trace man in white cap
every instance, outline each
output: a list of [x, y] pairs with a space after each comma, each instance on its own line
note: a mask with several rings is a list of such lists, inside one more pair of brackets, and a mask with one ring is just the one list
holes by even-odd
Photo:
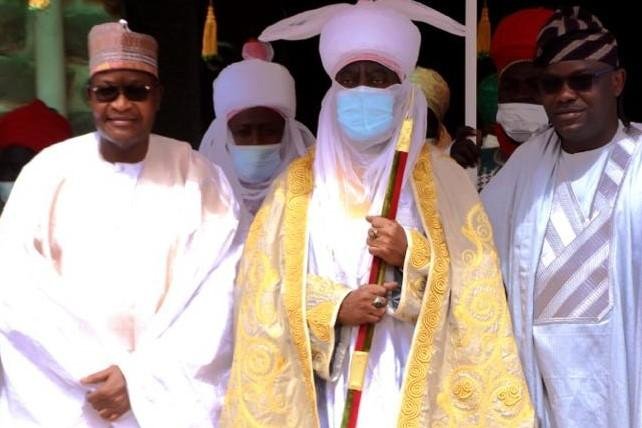
[[[533, 413], [515, 345], [490, 226], [476, 193], [465, 174], [449, 158], [425, 142], [427, 105], [423, 93], [408, 80], [416, 65], [421, 39], [412, 19], [422, 20], [462, 35], [463, 29], [455, 22], [416, 2], [395, 0], [332, 5], [289, 18], [265, 30], [262, 39], [301, 39], [321, 33], [320, 50], [323, 66], [333, 82], [322, 104], [316, 150], [294, 161], [277, 180], [251, 225], [237, 279], [238, 294], [234, 358], [221, 426], [342, 427], [347, 389], [361, 390], [358, 426], [532, 426]], [[397, 222], [380, 216], [397, 141], [409, 143], [408, 164], [401, 191]], [[352, 352], [359, 324], [376, 324], [368, 360]], [[373, 254], [390, 265], [383, 285], [367, 284]], [[456, 196], [448, 191], [458, 182]]]
[[185, 143], [150, 134], [161, 96], [156, 61], [158, 48], [153, 37], [129, 31], [125, 21], [94, 26], [89, 35], [90, 79], [87, 92], [97, 132], [70, 139], [42, 151], [20, 173], [0, 222], [0, 349], [3, 370], [0, 383], [0, 427], [208, 427], [214, 424], [224, 383], [231, 347], [227, 336], [235, 262], [224, 258], [238, 225], [238, 205], [223, 173]]
[[254, 40], [246, 43], [243, 49], [244, 60], [230, 65], [221, 71], [214, 83], [213, 97], [216, 117], [201, 141], [199, 151], [223, 170], [243, 207], [252, 217], [256, 214], [274, 179], [292, 160], [305, 154], [308, 147], [314, 144], [314, 137], [306, 126], [295, 120], [296, 106], [295, 80], [284, 66], [271, 62], [273, 51], [270, 44]]

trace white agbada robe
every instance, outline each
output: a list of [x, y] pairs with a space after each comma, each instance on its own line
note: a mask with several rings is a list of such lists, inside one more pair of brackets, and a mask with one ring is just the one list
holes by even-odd
[[[4, 377], [0, 385], [0, 427], [214, 427], [225, 391], [232, 350], [232, 294], [236, 251], [229, 251], [239, 220], [238, 205], [222, 172], [184, 143], [152, 134], [146, 159], [137, 164], [110, 164], [99, 155], [97, 132], [65, 141], [41, 152], [22, 172], [0, 221], [0, 352]], [[112, 365], [118, 365], [125, 376], [132, 410], [112, 424], [101, 419], [85, 399], [86, 393], [98, 386], [82, 385], [78, 380]]]
[[642, 137], [634, 137], [637, 141], [631, 162], [622, 183], [614, 209], [609, 268], [613, 298], [613, 309], [599, 322], [554, 323], [533, 325], [534, 290], [536, 273], [551, 208], [556, 164], [560, 177], [569, 182], [584, 213], [588, 212], [597, 189], [599, 178], [614, 144], [627, 136], [622, 124], [611, 142], [603, 148], [573, 155], [562, 152], [559, 139], [552, 129], [538, 135], [520, 147], [481, 194], [494, 229], [496, 244], [499, 251], [519, 350], [541, 427], [642, 427], [642, 323], [642, 294], [639, 290], [642, 283], [642, 199], [640, 195], [642, 183]]

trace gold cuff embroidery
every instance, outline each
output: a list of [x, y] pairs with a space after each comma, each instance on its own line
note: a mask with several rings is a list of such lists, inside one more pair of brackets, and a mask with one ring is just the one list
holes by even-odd
[[313, 369], [322, 378], [329, 379], [331, 374], [331, 363], [335, 350], [335, 325], [341, 303], [351, 289], [340, 284], [335, 283], [325, 278], [316, 275], [308, 274], [306, 288], [306, 318], [310, 333], [310, 340], [312, 356]]
[[430, 268], [430, 244], [427, 238], [415, 229], [405, 229], [408, 240], [409, 246], [404, 263], [403, 277], [401, 287], [401, 292], [399, 303], [392, 315], [396, 318], [409, 323], [414, 324], [417, 320], [422, 304], [424, 293], [426, 286], [427, 275]]
[[321, 342], [329, 343], [332, 335], [332, 330], [333, 326], [331, 325], [336, 306], [334, 302], [323, 302], [309, 310], [307, 316], [308, 324], [313, 335], [317, 337]]

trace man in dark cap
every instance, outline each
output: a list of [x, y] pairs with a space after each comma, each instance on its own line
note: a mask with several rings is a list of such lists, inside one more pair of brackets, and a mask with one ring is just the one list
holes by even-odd
[[619, 62], [616, 40], [597, 18], [579, 7], [570, 7], [556, 11], [539, 33], [535, 63], [541, 73], [538, 83], [541, 101], [553, 126], [518, 148], [504, 167], [482, 193], [495, 233], [495, 240], [499, 250], [520, 353], [541, 427], [642, 427], [642, 335], [639, 330], [642, 319], [642, 300], [638, 291], [642, 280], [642, 201], [642, 148], [640, 131], [620, 119], [618, 106], [626, 75]]

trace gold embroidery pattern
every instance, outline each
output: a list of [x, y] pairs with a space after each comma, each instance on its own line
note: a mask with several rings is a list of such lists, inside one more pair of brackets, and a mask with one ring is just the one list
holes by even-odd
[[332, 326], [330, 325], [332, 316], [335, 310], [336, 306], [333, 302], [324, 302], [315, 306], [308, 311], [307, 317], [309, 326], [312, 333], [315, 336], [321, 341], [325, 343], [330, 343], [331, 338]]
[[334, 317], [343, 299], [350, 289], [346, 287], [316, 275], [308, 274], [306, 291], [307, 293], [307, 318], [308, 324], [313, 335], [322, 342], [328, 343], [333, 342], [334, 336]]
[[[250, 228], [237, 278], [238, 306], [234, 360], [221, 420], [222, 427], [283, 427], [314, 426], [313, 421], [318, 421], [309, 350], [307, 326], [304, 321], [303, 278], [305, 251], [305, 230], [307, 210], [306, 189], [311, 190], [311, 155], [293, 162], [280, 184], [264, 203]], [[286, 238], [280, 252], [274, 243], [281, 223], [274, 216], [282, 212]], [[300, 390], [299, 375], [304, 379], [305, 394], [287, 395]], [[277, 266], [283, 266], [283, 279]]]
[[411, 230], [412, 242], [412, 246], [411, 259], [410, 261], [411, 267], [417, 270], [420, 270], [428, 265], [430, 260], [430, 251], [427, 239], [419, 232], [415, 230]]
[[330, 378], [330, 367], [335, 345], [335, 333], [334, 326], [336, 317], [343, 299], [352, 289], [317, 275], [308, 274], [306, 288], [306, 302], [307, 310], [306, 317], [311, 334], [309, 338], [312, 352], [313, 369], [318, 376], [324, 379]]
[[[231, 374], [225, 404], [222, 425], [238, 427], [262, 426], [260, 422], [254, 419], [255, 413], [248, 408], [256, 409], [260, 412], [269, 412], [276, 417], [286, 417], [286, 398], [275, 385], [278, 377], [283, 375], [286, 363], [277, 346], [273, 341], [264, 339], [259, 325], [280, 329], [280, 323], [273, 308], [274, 303], [264, 301], [273, 297], [279, 278], [267, 255], [261, 252], [258, 242], [264, 232], [270, 207], [266, 207], [258, 212], [251, 227], [237, 279], [237, 287], [243, 287], [243, 292], [239, 294], [238, 319], [245, 322], [239, 322], [236, 329], [236, 342], [244, 346], [235, 348], [234, 359], [239, 362], [240, 367], [234, 367]], [[247, 284], [259, 284], [258, 288], [246, 287]], [[256, 264], [246, 265], [251, 260], [255, 260]]]
[[432, 169], [427, 146], [424, 146], [413, 171], [415, 197], [418, 202], [422, 220], [429, 237], [432, 264], [427, 287], [427, 292], [423, 298], [428, 300], [421, 311], [415, 329], [415, 338], [406, 369], [406, 377], [403, 388], [403, 396], [398, 423], [398, 427], [410, 427], [421, 426], [422, 406], [427, 389], [429, 370], [434, 352], [433, 345], [439, 325], [443, 306], [448, 290], [449, 256], [442, 225], [438, 216], [436, 187], [433, 180]]
[[318, 420], [316, 405], [316, 397], [311, 360], [311, 352], [306, 321], [304, 315], [305, 296], [303, 291], [305, 282], [307, 243], [307, 216], [309, 201], [313, 183], [312, 172], [312, 165], [313, 153], [309, 151], [307, 155], [292, 162], [287, 174], [287, 186], [286, 205], [284, 223], [284, 269], [285, 273], [284, 282], [284, 300], [292, 341], [297, 351], [308, 398], [312, 405], [315, 420]]
[[465, 355], [465, 366], [455, 367], [438, 394], [437, 403], [450, 418], [449, 422], [455, 426], [522, 426], [532, 420], [533, 414], [525, 383], [521, 376], [521, 369], [505, 299], [497, 255], [493, 243], [491, 226], [482, 206], [479, 202], [468, 213], [462, 233], [475, 249], [462, 252], [461, 259], [464, 267], [460, 291], [462, 295], [453, 296], [454, 307], [453, 312], [459, 326], [454, 336], [448, 339], [456, 355]]

